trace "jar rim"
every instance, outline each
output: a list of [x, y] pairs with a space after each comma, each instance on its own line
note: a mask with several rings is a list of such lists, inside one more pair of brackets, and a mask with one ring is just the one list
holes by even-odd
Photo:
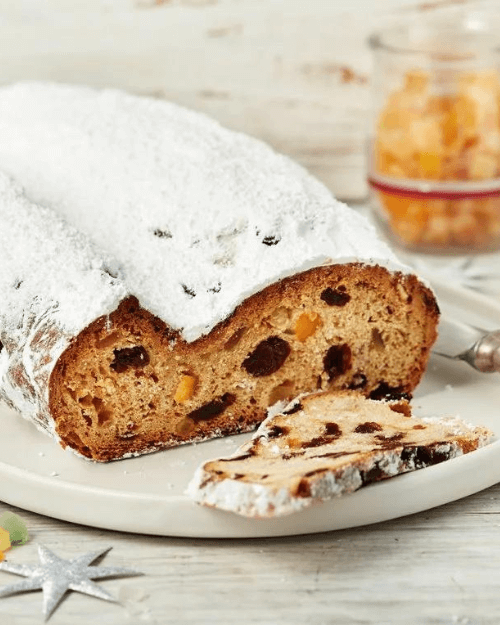
[[500, 11], [468, 11], [461, 10], [453, 12], [445, 11], [436, 18], [435, 14], [426, 18], [420, 15], [394, 21], [369, 35], [368, 44], [373, 51], [380, 51], [402, 55], [424, 56], [438, 62], [453, 63], [473, 60], [484, 54], [500, 54]]

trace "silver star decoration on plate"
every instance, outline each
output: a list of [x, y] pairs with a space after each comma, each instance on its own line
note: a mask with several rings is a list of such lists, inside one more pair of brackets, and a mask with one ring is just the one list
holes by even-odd
[[97, 597], [109, 601], [116, 602], [115, 598], [102, 588], [90, 580], [121, 576], [129, 576], [142, 575], [142, 573], [121, 567], [105, 567], [89, 566], [96, 559], [110, 551], [111, 547], [98, 551], [85, 554], [70, 560], [62, 559], [44, 546], [38, 546], [38, 552], [40, 561], [39, 565], [14, 564], [7, 562], [0, 563], [0, 570], [23, 576], [29, 579], [7, 586], [0, 587], [0, 598], [20, 592], [43, 589], [43, 613], [47, 621], [66, 592], [71, 590]]

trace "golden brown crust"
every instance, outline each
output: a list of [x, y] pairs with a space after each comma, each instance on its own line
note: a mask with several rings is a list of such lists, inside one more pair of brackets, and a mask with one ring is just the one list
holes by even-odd
[[162, 321], [142, 308], [134, 297], [126, 299], [110, 317], [98, 319], [81, 333], [60, 359], [50, 379], [50, 404], [62, 442], [94, 460], [106, 461], [133, 454], [253, 429], [265, 416], [269, 404], [320, 388], [354, 388], [369, 397], [409, 395], [422, 377], [436, 333], [439, 312], [432, 292], [414, 276], [390, 272], [381, 267], [355, 263], [318, 267], [272, 284], [237, 307], [233, 314], [205, 336], [190, 344]]

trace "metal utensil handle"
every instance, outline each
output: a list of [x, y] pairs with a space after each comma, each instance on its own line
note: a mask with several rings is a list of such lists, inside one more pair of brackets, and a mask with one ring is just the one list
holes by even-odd
[[500, 330], [486, 334], [483, 338], [478, 341], [474, 347], [474, 351], [473, 366], [481, 372], [500, 372]]

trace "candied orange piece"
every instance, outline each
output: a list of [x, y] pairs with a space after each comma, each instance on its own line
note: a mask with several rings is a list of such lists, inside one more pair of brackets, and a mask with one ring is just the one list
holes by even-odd
[[460, 131], [459, 127], [457, 111], [455, 106], [453, 106], [446, 117], [443, 123], [442, 128], [442, 134], [443, 142], [445, 146], [452, 146], [458, 140]]
[[386, 131], [406, 129], [414, 118], [414, 113], [405, 109], [402, 109], [400, 106], [388, 105], [380, 114], [378, 125], [380, 131], [386, 130]]
[[479, 119], [479, 123], [486, 121], [490, 113], [496, 115], [498, 111], [498, 107], [497, 100], [500, 89], [500, 84], [497, 72], [487, 71], [481, 71], [483, 72], [471, 73], [461, 77], [459, 89], [460, 93], [476, 105], [476, 110]]
[[423, 152], [419, 154], [419, 169], [420, 173], [423, 178], [435, 179], [439, 179], [441, 174], [442, 166], [442, 157], [437, 154], [429, 152]]
[[382, 202], [388, 213], [392, 216], [396, 218], [405, 217], [408, 211], [410, 204], [414, 201], [410, 198], [396, 195], [384, 192], [379, 192], [379, 196]]
[[182, 375], [176, 390], [174, 397], [174, 401], [178, 403], [182, 403], [188, 400], [193, 396], [194, 392], [197, 382], [197, 377], [190, 375]]
[[379, 192], [379, 198], [386, 211], [392, 228], [398, 235], [403, 240], [408, 243], [417, 243], [421, 236], [422, 231], [426, 227], [428, 216], [428, 211], [425, 203], [407, 197], [394, 195], [389, 193]]
[[389, 174], [391, 169], [397, 162], [390, 152], [384, 150], [376, 143], [374, 147], [374, 152], [375, 164], [377, 171], [383, 174]]
[[491, 178], [494, 178], [497, 172], [497, 159], [495, 156], [476, 150], [471, 156], [469, 168], [469, 178], [473, 180], [483, 180]]
[[442, 130], [439, 117], [426, 117], [415, 119], [410, 126], [410, 136], [406, 137], [406, 141], [411, 143], [414, 151], [421, 152], [429, 151], [438, 153], [442, 151]]
[[321, 317], [316, 313], [302, 313], [299, 317], [295, 325], [294, 331], [296, 339], [302, 342], [304, 341], [315, 333], [317, 329], [322, 323]]
[[428, 89], [429, 83], [429, 77], [428, 73], [420, 69], [414, 69], [407, 72], [405, 76], [405, 82], [404, 89], [409, 91], [413, 91], [422, 92]]

